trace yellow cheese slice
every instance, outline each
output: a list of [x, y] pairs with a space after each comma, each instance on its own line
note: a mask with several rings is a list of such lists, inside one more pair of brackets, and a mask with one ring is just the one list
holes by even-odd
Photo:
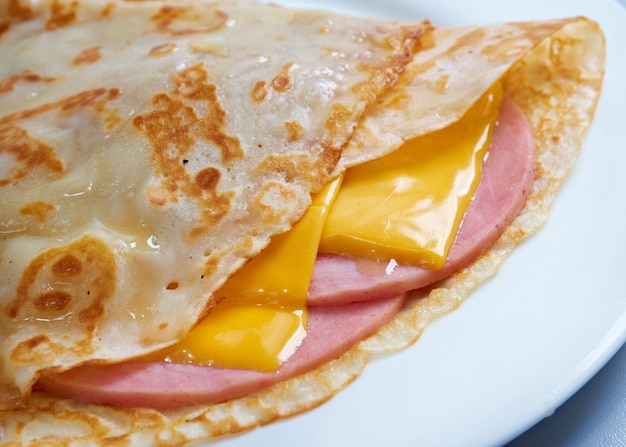
[[408, 141], [391, 155], [348, 169], [340, 191], [326, 221], [319, 248], [319, 252], [393, 259], [401, 263], [438, 268], [442, 267], [466, 210], [469, 205], [480, 180], [483, 160], [488, 150], [497, 118], [502, 95], [501, 85], [497, 83], [458, 121], [443, 129]]

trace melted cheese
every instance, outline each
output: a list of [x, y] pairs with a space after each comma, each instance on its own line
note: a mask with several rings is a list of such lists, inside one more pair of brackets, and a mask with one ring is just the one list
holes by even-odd
[[318, 244], [326, 217], [341, 183], [342, 176], [332, 181], [316, 196], [303, 218], [288, 232], [273, 239], [266, 249], [250, 261], [232, 277], [216, 292], [221, 301], [202, 322], [193, 329], [184, 340], [165, 354], [167, 361], [199, 363], [223, 367], [243, 368], [267, 371], [274, 370], [293, 353], [306, 334], [307, 309], [306, 304], [309, 284], [318, 250]]
[[163, 354], [167, 361], [196, 363], [216, 366], [267, 371], [276, 370], [297, 348], [306, 334], [307, 307], [306, 303], [309, 284], [318, 251], [359, 256], [373, 256], [437, 268], [441, 267], [480, 179], [482, 164], [488, 150], [498, 114], [502, 93], [498, 83], [474, 105], [462, 119], [447, 128], [409, 141], [391, 155], [348, 170], [344, 178], [337, 178], [318, 194], [304, 217], [289, 232], [275, 238], [266, 249], [237, 272], [216, 294], [221, 300], [201, 323], [195, 327], [183, 341]]
[[341, 189], [328, 217], [320, 243], [320, 252], [393, 259], [401, 263], [441, 268], [480, 180], [483, 160], [488, 150], [498, 114], [502, 94], [500, 84], [496, 84], [459, 121], [441, 130], [408, 141], [392, 154], [348, 170]]

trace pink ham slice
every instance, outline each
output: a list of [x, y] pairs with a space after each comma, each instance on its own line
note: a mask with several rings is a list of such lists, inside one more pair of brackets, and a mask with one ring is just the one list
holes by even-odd
[[393, 318], [404, 303], [405, 294], [394, 298], [328, 307], [310, 307], [307, 335], [298, 349], [281, 367], [277, 372], [262, 372], [159, 362], [132, 362], [110, 365], [98, 365], [78, 367], [63, 373], [41, 377], [38, 386], [55, 395], [90, 403], [114, 405], [121, 407], [148, 407], [162, 410], [196, 404], [212, 404], [244, 396], [265, 388], [275, 383], [306, 372], [341, 355], [360, 340], [372, 334]]
[[404, 265], [399, 266], [370, 259], [355, 259], [343, 256], [323, 254], [318, 256], [311, 281], [308, 301], [309, 305], [333, 305], [372, 299], [378, 299], [427, 286], [452, 274], [467, 265], [494, 243], [501, 233], [518, 215], [532, 186], [535, 165], [533, 133], [521, 109], [511, 99], [505, 99], [501, 107], [499, 122], [493, 137], [488, 159], [484, 165], [482, 179], [442, 269], [436, 270]]
[[320, 255], [316, 263], [309, 296], [310, 313], [307, 336], [292, 357], [287, 360], [277, 372], [271, 373], [160, 362], [128, 362], [123, 364], [82, 366], [60, 374], [43, 376], [37, 386], [53, 394], [91, 403], [163, 409], [195, 404], [212, 404], [244, 396], [267, 387], [279, 381], [304, 373], [340, 355], [360, 340], [370, 335], [392, 319], [402, 305], [407, 291], [423, 287], [448, 276], [466, 265], [492, 244], [522, 208], [534, 178], [534, 143], [531, 130], [521, 110], [510, 100], [505, 100], [502, 106], [499, 124], [495, 132], [489, 157], [484, 167], [482, 180], [442, 270], [430, 270], [407, 266], [396, 266], [387, 273], [387, 263], [329, 255]]

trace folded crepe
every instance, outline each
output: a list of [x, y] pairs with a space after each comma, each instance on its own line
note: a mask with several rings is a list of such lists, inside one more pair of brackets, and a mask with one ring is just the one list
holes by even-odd
[[[431, 319], [455, 308], [477, 283], [493, 273], [516, 244], [544, 223], [553, 197], [574, 163], [597, 104], [604, 71], [604, 39], [597, 24], [584, 18], [457, 28], [439, 28], [356, 19], [325, 12], [299, 11], [247, 2], [207, 3], [21, 3], [0, 5], [0, 59], [13, 61], [0, 68], [0, 154], [6, 162], [0, 172], [0, 228], [2, 389], [7, 404], [23, 398], [22, 407], [0, 412], [0, 439], [26, 444], [53, 436], [70, 441], [183, 444], [193, 440], [223, 436], [301, 412], [323, 402], [355, 379], [371, 355], [411, 345]], [[92, 361], [122, 361], [177, 341], [212, 307], [211, 293], [274, 235], [286, 231], [308, 206], [311, 192], [317, 191], [334, 173], [394, 151], [404, 141], [454, 123], [497, 80], [526, 113], [537, 139], [537, 177], [524, 210], [490, 250], [436, 288], [416, 292], [393, 322], [334, 361], [254, 395], [220, 404], [163, 411], [90, 405], [29, 391], [39, 372], [60, 371]], [[414, 57], [410, 59], [415, 40], [425, 28]]]

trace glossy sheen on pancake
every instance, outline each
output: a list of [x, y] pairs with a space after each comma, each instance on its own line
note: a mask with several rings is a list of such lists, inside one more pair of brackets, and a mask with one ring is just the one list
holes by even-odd
[[394, 84], [422, 30], [422, 24], [397, 25], [317, 11], [294, 10], [246, 1], [216, 3], [200, 0], [165, 2], [1, 0], [0, 5], [0, 223], [0, 394], [4, 407], [28, 392], [40, 370], [59, 371], [89, 361], [121, 361], [178, 341], [211, 306], [211, 293], [248, 259], [266, 245], [272, 235], [286, 231], [307, 209], [311, 193], [322, 187], [367, 104]]
[[[544, 42], [519, 64], [503, 55], [501, 73], [505, 73], [505, 88], [524, 109], [535, 131], [538, 147], [538, 175], [526, 208], [495, 245], [476, 262], [434, 290], [417, 293], [394, 322], [338, 359], [295, 379], [278, 384], [266, 392], [214, 406], [189, 408], [167, 413], [138, 409], [118, 409], [80, 404], [72, 401], [58, 400], [36, 392], [29, 407], [18, 412], [5, 413], [5, 433], [13, 439], [25, 441], [58, 433], [58, 427], [63, 427], [68, 439], [105, 444], [104, 438], [113, 439], [118, 445], [133, 445], [141, 442], [156, 445], [181, 445], [192, 440], [217, 437], [241, 431], [304, 411], [322, 403], [353, 380], [366, 364], [370, 355], [387, 350], [403, 348], [416, 340], [431, 319], [454, 309], [478, 282], [493, 274], [506, 256], [520, 240], [537, 229], [546, 219], [550, 204], [564, 177], [572, 167], [581, 145], [581, 140], [591, 121], [600, 92], [604, 68], [604, 39], [597, 24], [584, 19], [562, 22], [565, 27], [548, 36], [535, 36], [535, 43]], [[473, 29], [472, 28], [440, 30], [446, 35], [461, 37]], [[495, 25], [476, 32], [498, 33], [498, 27], [505, 30], [510, 25]], [[438, 34], [429, 34], [433, 50], [438, 44]], [[453, 117], [441, 116], [442, 120], [455, 120], [457, 106], [452, 108]], [[465, 90], [481, 95], [472, 85], [464, 85]], [[466, 51], [482, 44], [477, 40]], [[532, 28], [525, 24], [526, 32], [532, 34]], [[555, 110], [552, 114], [545, 114], [546, 109]], [[543, 29], [545, 25], [537, 24], [537, 29]], [[455, 72], [459, 67], [448, 67]]]

